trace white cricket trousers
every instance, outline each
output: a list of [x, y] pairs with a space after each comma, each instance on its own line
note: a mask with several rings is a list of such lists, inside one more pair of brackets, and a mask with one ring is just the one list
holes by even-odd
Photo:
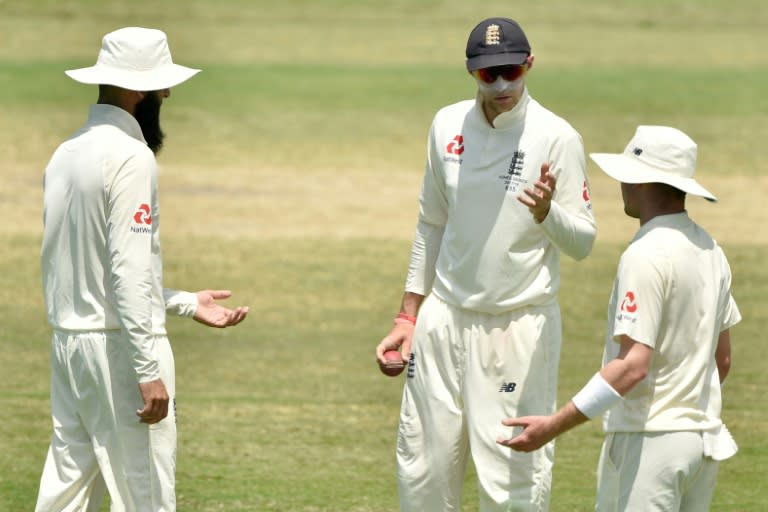
[[557, 373], [561, 341], [561, 322], [558, 304], [525, 308], [498, 315], [493, 315], [469, 311], [449, 305], [430, 294], [425, 300], [420, 309], [412, 343], [412, 349], [402, 401], [396, 453], [400, 507], [403, 512], [447, 512], [460, 510], [462, 490], [468, 457], [472, 457], [477, 472], [481, 512], [548, 511], [554, 453], [554, 442], [532, 453], [516, 452], [495, 442], [499, 436], [510, 437], [513, 429], [501, 425], [502, 419], [515, 416], [552, 414], [556, 406]]
[[603, 443], [598, 470], [597, 512], [705, 512], [710, 509], [719, 463], [704, 455], [702, 432], [683, 431], [679, 432], [637, 433], [608, 433]]
[[170, 344], [166, 336], [156, 336], [154, 349], [160, 365], [161, 376], [171, 400], [168, 416], [159, 423], [149, 426], [140, 422], [136, 412], [144, 406], [121, 331], [81, 332], [56, 331], [52, 336], [51, 367], [51, 400], [53, 433], [41, 479], [36, 512], [92, 512], [100, 509], [105, 490], [109, 492], [112, 512], [171, 512], [175, 510], [175, 473], [176, 437], [174, 361]]

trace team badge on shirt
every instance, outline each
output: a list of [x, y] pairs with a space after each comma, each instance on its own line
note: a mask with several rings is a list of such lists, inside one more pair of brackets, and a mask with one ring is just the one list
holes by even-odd
[[143, 234], [151, 233], [151, 227], [152, 222], [151, 209], [149, 205], [143, 202], [138, 208], [136, 212], [133, 216], [134, 223], [131, 227], [131, 231], [135, 233], [145, 233]]
[[497, 177], [503, 182], [505, 190], [506, 191], [516, 192], [520, 185], [527, 183], [522, 177], [522, 171], [524, 166], [525, 152], [519, 149], [514, 151], [506, 174]]

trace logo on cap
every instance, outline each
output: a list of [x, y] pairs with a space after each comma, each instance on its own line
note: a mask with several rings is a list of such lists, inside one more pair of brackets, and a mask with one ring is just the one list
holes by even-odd
[[486, 28], [485, 37], [485, 45], [499, 45], [501, 37], [500, 30], [500, 26], [496, 24], [491, 24]]
[[635, 147], [633, 150], [633, 154], [637, 156], [640, 156], [642, 153], [643, 151], [644, 150], [638, 147]]

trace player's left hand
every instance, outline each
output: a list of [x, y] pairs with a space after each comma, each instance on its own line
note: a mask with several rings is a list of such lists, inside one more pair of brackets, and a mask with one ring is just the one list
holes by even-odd
[[193, 317], [197, 321], [208, 326], [222, 328], [236, 325], [244, 320], [249, 310], [247, 306], [241, 306], [234, 309], [230, 309], [222, 306], [215, 301], [229, 298], [233, 294], [228, 290], [204, 290], [196, 293], [198, 301], [197, 309]]
[[516, 451], [529, 452], [533, 451], [543, 446], [553, 439], [558, 434], [556, 426], [552, 416], [526, 416], [517, 418], [509, 418], [502, 420], [502, 424], [509, 427], [513, 427], [518, 426], [523, 427], [523, 431], [511, 438], [506, 438], [500, 437], [495, 441], [499, 444], [511, 448]]
[[540, 175], [539, 179], [535, 182], [533, 188], [528, 188], [524, 189], [522, 194], [517, 197], [518, 201], [527, 206], [537, 223], [543, 222], [549, 212], [556, 185], [556, 179], [554, 175], [550, 173], [550, 164], [546, 162], [541, 165]]
[[394, 324], [391, 330], [380, 342], [376, 348], [376, 355], [377, 361], [381, 364], [388, 363], [384, 356], [385, 352], [393, 350], [400, 350], [403, 360], [408, 361], [410, 354], [410, 349], [415, 326], [406, 322]]

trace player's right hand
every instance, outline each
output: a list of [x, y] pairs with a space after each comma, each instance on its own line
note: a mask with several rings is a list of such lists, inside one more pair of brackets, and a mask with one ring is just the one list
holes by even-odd
[[376, 348], [376, 357], [379, 362], [383, 364], [387, 362], [383, 355], [386, 351], [399, 349], [404, 360], [408, 362], [410, 355], [410, 350], [412, 338], [415, 326], [406, 322], [401, 323], [395, 323], [389, 334], [383, 338]]
[[143, 409], [137, 411], [136, 413], [142, 423], [152, 424], [157, 423], [165, 418], [168, 413], [169, 396], [162, 380], [158, 379], [149, 382], [139, 383], [139, 388], [144, 404]]

